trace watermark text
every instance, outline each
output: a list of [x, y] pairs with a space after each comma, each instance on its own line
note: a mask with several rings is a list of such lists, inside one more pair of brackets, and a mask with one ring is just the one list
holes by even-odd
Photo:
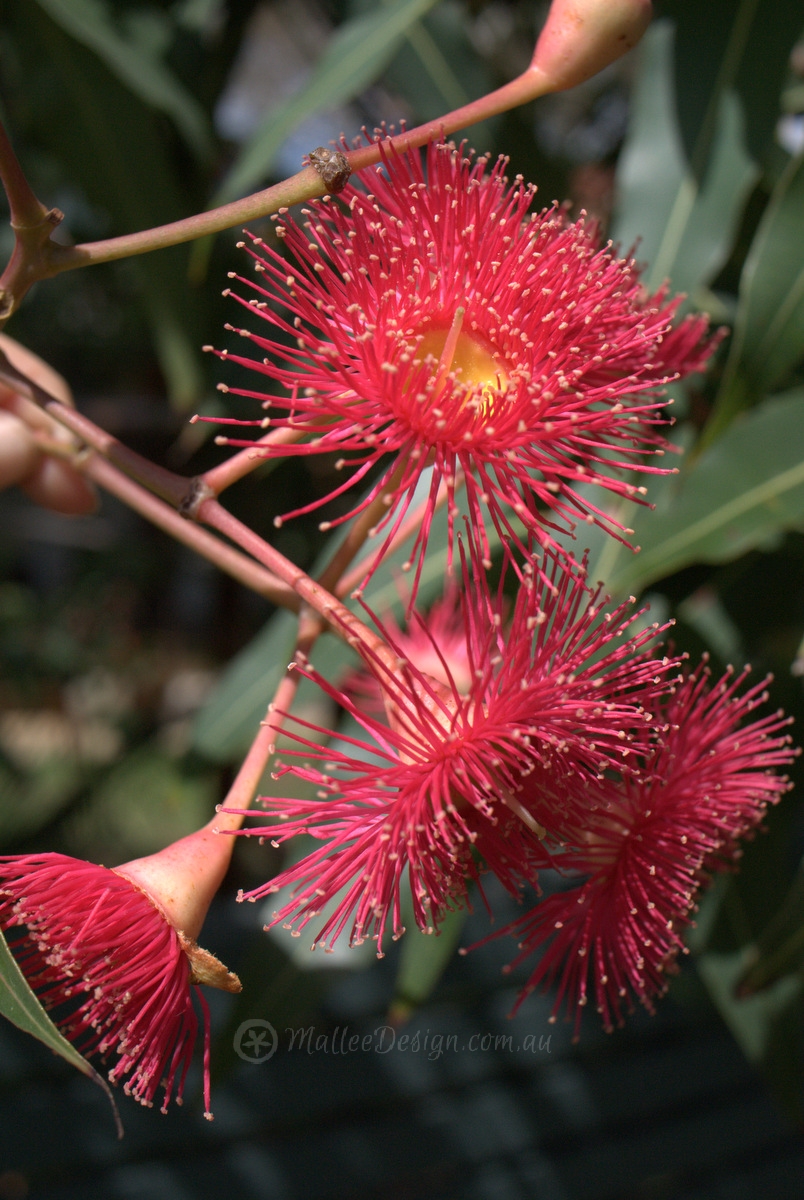
[[243, 1021], [235, 1033], [233, 1045], [236, 1054], [243, 1060], [257, 1064], [269, 1060], [280, 1046], [287, 1052], [339, 1056], [358, 1053], [376, 1053], [382, 1055], [393, 1053], [421, 1054], [430, 1061], [437, 1061], [446, 1055], [460, 1053], [528, 1054], [551, 1054], [551, 1035], [529, 1034], [517, 1038], [513, 1035], [493, 1032], [475, 1032], [466, 1037], [429, 1030], [404, 1030], [387, 1024], [359, 1032], [347, 1025], [321, 1030], [312, 1025], [298, 1028], [284, 1028], [282, 1037], [270, 1022], [258, 1019]]

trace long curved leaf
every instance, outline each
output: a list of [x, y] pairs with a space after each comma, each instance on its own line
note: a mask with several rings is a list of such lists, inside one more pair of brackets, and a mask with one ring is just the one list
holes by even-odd
[[200, 105], [160, 60], [135, 42], [122, 36], [114, 26], [109, 6], [101, 0], [37, 0], [43, 9], [69, 34], [95, 53], [121, 82], [148, 104], [171, 117], [189, 145], [200, 159], [207, 160], [212, 157], [212, 138], [207, 119]]
[[265, 178], [278, 151], [288, 136], [306, 117], [319, 110], [332, 108], [355, 97], [374, 80], [389, 61], [410, 27], [433, 6], [436, 0], [397, 0], [344, 23], [333, 36], [305, 86], [267, 116], [246, 144], [211, 202], [212, 206], [223, 204], [253, 189]]
[[468, 909], [459, 909], [445, 913], [437, 934], [425, 934], [417, 929], [411, 918], [409, 931], [403, 938], [390, 1012], [397, 1021], [407, 1019], [414, 1009], [428, 1000], [451, 958], [459, 941], [469, 914]]
[[612, 237], [626, 249], [639, 240], [638, 257], [647, 261], [646, 285], [652, 292], [668, 277], [674, 290], [694, 296], [697, 290], [711, 281], [727, 259], [748, 192], [757, 178], [757, 169], [745, 150], [744, 124], [740, 101], [734, 92], [723, 91], [717, 98], [717, 117], [713, 139], [702, 182], [698, 182], [684, 152], [677, 116], [673, 82], [673, 28], [668, 22], [658, 22], [648, 33], [641, 49], [640, 72], [632, 102], [633, 113], [628, 136], [617, 171], [618, 206]]
[[731, 426], [716, 444], [702, 454], [681, 478], [676, 494], [658, 511], [640, 510], [634, 518], [635, 541], [643, 547], [638, 555], [619, 554], [606, 581], [613, 593], [638, 592], [651, 583], [695, 562], [727, 562], [788, 530], [804, 527], [804, 388], [797, 388], [760, 406]]
[[746, 378], [754, 394], [761, 395], [783, 383], [788, 372], [804, 359], [804, 153], [791, 162], [777, 185], [754, 240], [742, 274], [739, 306], [729, 367]]

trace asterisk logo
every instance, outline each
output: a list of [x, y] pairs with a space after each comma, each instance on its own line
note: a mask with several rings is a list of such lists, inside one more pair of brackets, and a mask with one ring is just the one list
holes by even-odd
[[234, 1035], [233, 1046], [236, 1054], [245, 1061], [253, 1063], [260, 1063], [268, 1060], [276, 1051], [278, 1043], [278, 1035], [270, 1022], [260, 1019], [253, 1019], [242, 1022]]

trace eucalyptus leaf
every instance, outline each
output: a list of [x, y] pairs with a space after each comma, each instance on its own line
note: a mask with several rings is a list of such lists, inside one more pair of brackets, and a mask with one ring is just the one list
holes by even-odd
[[616, 207], [611, 237], [626, 251], [639, 241], [639, 257], [651, 263], [655, 261], [676, 197], [685, 185], [688, 169], [676, 116], [672, 69], [674, 29], [669, 21], [658, 21], [648, 29], [638, 51], [638, 72], [632, 92], [628, 133], [619, 158], [616, 179]]
[[[466, 6], [453, 0], [443, 0], [423, 19], [410, 26], [402, 43], [383, 75], [383, 84], [396, 92], [408, 103], [417, 123], [435, 119], [470, 102], [473, 97], [484, 95], [493, 89], [494, 82], [488, 67], [473, 45], [470, 35], [471, 16]], [[493, 144], [492, 134], [495, 118], [473, 126], [466, 134], [474, 148], [480, 152], [491, 149]]]
[[760, 396], [782, 384], [793, 368], [804, 360], [804, 157], [803, 153], [791, 162], [776, 187], [757, 231], [741, 277], [740, 300], [727, 374], [744, 377], [753, 396]]
[[771, 399], [736, 422], [682, 474], [670, 500], [654, 512], [642, 510], [634, 514], [635, 541], [643, 547], [638, 555], [619, 554], [605, 580], [614, 594], [640, 591], [647, 585], [696, 562], [720, 563], [730, 561], [792, 529], [804, 528], [804, 387]]
[[801, 1096], [800, 1061], [801, 1031], [804, 1014], [804, 996], [800, 977], [788, 975], [756, 995], [740, 998], [738, 994], [740, 980], [750, 959], [751, 947], [745, 947], [740, 951], [729, 953], [704, 953], [696, 961], [699, 973], [713, 1001], [747, 1058], [763, 1072], [779, 1103], [798, 1125], [804, 1117]]
[[60, 1032], [51, 1020], [28, 984], [8, 947], [2, 932], [0, 932], [0, 1012], [17, 1027], [36, 1038], [100, 1086], [106, 1094], [111, 1104], [118, 1135], [123, 1137], [123, 1129], [113, 1096], [107, 1083]]
[[800, 973], [804, 965], [804, 872], [801, 868], [792, 884], [782, 907], [747, 952], [747, 965], [737, 984], [739, 995], [751, 995], [765, 989], [787, 975]]
[[[411, 926], [402, 940], [399, 962], [390, 1013], [398, 1019], [405, 1019], [412, 1010], [427, 1001], [449, 962], [461, 937], [468, 914], [465, 908], [445, 913], [437, 933], [425, 934], [413, 925], [412, 910], [409, 922]], [[412, 904], [408, 896], [408, 908]]]
[[[292, 612], [281, 611], [275, 614], [260, 633], [232, 660], [214, 691], [196, 718], [193, 735], [194, 748], [215, 761], [231, 761], [247, 749], [294, 652], [298, 617]], [[384, 561], [383, 578], [391, 572], [392, 580], [378, 585], [374, 579], [367, 589], [365, 603], [380, 617], [392, 610], [400, 613], [407, 600], [402, 567], [410, 555], [412, 536]], [[434, 519], [428, 544], [428, 553], [419, 589], [420, 603], [424, 606], [442, 589], [447, 557], [447, 520], [443, 508]], [[343, 641], [326, 633], [316, 644], [310, 658], [320, 674], [333, 682], [348, 665], [356, 663], [354, 653]], [[314, 578], [322, 572], [332, 556], [335, 540], [333, 536], [310, 570]], [[412, 509], [426, 497], [430, 484], [430, 472], [425, 472], [413, 498]], [[379, 536], [366, 544], [357, 560], [365, 563], [382, 543]], [[319, 692], [316, 686], [302, 679], [297, 699], [301, 701]]]
[[322, 109], [331, 109], [353, 98], [373, 82], [388, 63], [410, 27], [433, 6], [436, 0], [395, 0], [343, 23], [334, 34], [304, 87], [267, 116], [244, 146], [211, 202], [212, 206], [223, 204], [256, 188], [268, 175], [277, 152], [290, 134], [305, 118]]
[[713, 280], [729, 255], [745, 201], [759, 173], [744, 147], [744, 123], [739, 99], [734, 92], [723, 92], [719, 97], [714, 139], [700, 186], [685, 155], [678, 126], [672, 77], [673, 33], [671, 24], [660, 21], [650, 30], [643, 43], [640, 72], [632, 101], [633, 111], [629, 132], [619, 163], [616, 186], [618, 198], [613, 237], [626, 250], [639, 241], [638, 257], [648, 263], [644, 284], [653, 292], [668, 278], [674, 291], [694, 296]]
[[231, 762], [247, 749], [265, 715], [267, 707], [293, 656], [298, 620], [295, 613], [283, 611], [276, 613], [265, 627], [229, 664], [222, 678], [196, 717], [193, 730], [193, 745], [201, 753], [216, 762]]
[[143, 101], [171, 117], [189, 146], [201, 160], [212, 158], [212, 137], [207, 118], [200, 105], [159, 58], [147, 51], [141, 41], [124, 37], [114, 25], [113, 8], [102, 0], [36, 0], [61, 28], [97, 55], [120, 81]]
[[[37, 86], [30, 119], [37, 137], [92, 203], [112, 216], [112, 233], [151, 228], [186, 216], [188, 199], [185, 180], [177, 167], [162, 122], [146, 104], [124, 86], [97, 55], [72, 37], [38, 5], [33, 5], [16, 27], [25, 64]], [[187, 246], [177, 246], [133, 259], [125, 268], [140, 285], [142, 303], [153, 332], [155, 347], [170, 395], [177, 407], [187, 409], [198, 397], [202, 387], [199, 347], [201, 340], [197, 297], [188, 297], [186, 282]], [[48, 64], [47, 72], [40, 69], [43, 61]], [[147, 178], [148, 187], [139, 186]]]
[[708, 154], [721, 92], [734, 89], [740, 97], [746, 114], [748, 149], [755, 161], [764, 163], [769, 153], [779, 112], [779, 96], [789, 69], [790, 51], [802, 32], [802, 0], [708, 0], [703, 20], [700, 0], [663, 0], [660, 11], [676, 23], [676, 76], [680, 124], [686, 150], [699, 179]]
[[793, 1005], [798, 1003], [801, 995], [801, 981], [797, 978], [788, 977], [780, 980], [772, 987], [757, 995], [739, 999], [736, 994], [737, 984], [744, 972], [750, 951], [745, 949], [727, 954], [708, 952], [696, 959], [697, 968], [711, 996], [749, 1061], [761, 1063], [769, 1050], [775, 1022]]

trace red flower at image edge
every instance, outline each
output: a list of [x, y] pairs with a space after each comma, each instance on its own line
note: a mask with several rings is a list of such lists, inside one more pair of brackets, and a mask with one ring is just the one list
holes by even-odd
[[[387, 925], [395, 938], [402, 932], [401, 895], [409, 879], [416, 923], [424, 931], [438, 926], [444, 912], [465, 900], [469, 880], [479, 879], [479, 859], [517, 896], [524, 880], [535, 883], [537, 868], [551, 863], [541, 839], [557, 837], [586, 811], [588, 788], [610, 771], [626, 772], [651, 745], [655, 732], [652, 716], [678, 660], [654, 657], [655, 625], [629, 638], [624, 636], [634, 618], [623, 606], [606, 615], [588, 590], [553, 561], [554, 582], [530, 577], [520, 587], [508, 627], [503, 625], [504, 596], [490, 596], [482, 571], [470, 582], [464, 562], [464, 648], [456, 657], [454, 630], [441, 614], [438, 625], [449, 634], [447, 646], [439, 646], [424, 624], [406, 639], [409, 658], [386, 628], [382, 634], [398, 659], [395, 670], [376, 660], [372, 674], [385, 705], [387, 724], [311, 671], [310, 676], [372, 735], [373, 743], [342, 737], [341, 749], [293, 735], [304, 748], [289, 754], [308, 763], [279, 766], [275, 778], [289, 773], [318, 787], [318, 799], [263, 798], [262, 804], [279, 822], [242, 831], [282, 843], [302, 832], [320, 840], [323, 845], [244, 898], [254, 900], [289, 886], [293, 894], [271, 920], [298, 932], [319, 916], [322, 924], [313, 941], [330, 947], [347, 928], [351, 944], [376, 937], [380, 953]], [[420, 668], [441, 659], [443, 683]], [[454, 674], [447, 655], [458, 658]], [[411, 656], [417, 640], [422, 653]]]
[[450, 520], [454, 520], [459, 476], [465, 476], [467, 514], [482, 540], [484, 510], [499, 531], [523, 549], [508, 506], [542, 544], [554, 545], [551, 530], [571, 531], [578, 519], [597, 522], [617, 537], [629, 532], [596, 505], [579, 485], [593, 483], [619, 495], [640, 499], [646, 489], [620, 479], [621, 470], [661, 471], [643, 458], [663, 453], [666, 443], [655, 428], [664, 422], [659, 390], [670, 381], [702, 367], [718, 338], [706, 340], [707, 319], [692, 316], [673, 327], [678, 301], [668, 301], [666, 288], [647, 296], [633, 260], [618, 259], [610, 246], [600, 248], [595, 222], [572, 222], [559, 206], [527, 215], [536, 189], [518, 179], [509, 187], [502, 158], [488, 171], [486, 159], [473, 161], [451, 145], [429, 145], [424, 169], [418, 151], [400, 155], [383, 145], [383, 165], [363, 181], [370, 194], [349, 185], [339, 198], [311, 202], [304, 228], [283, 219], [276, 231], [292, 253], [291, 263], [255, 236], [249, 249], [258, 280], [239, 280], [257, 294], [250, 300], [234, 296], [269, 324], [267, 335], [239, 329], [266, 357], [254, 359], [216, 351], [284, 387], [285, 397], [240, 387], [222, 390], [258, 399], [270, 413], [285, 409], [287, 414], [245, 424], [292, 428], [299, 444], [276, 444], [261, 451], [270, 457], [337, 452], [349, 477], [328, 496], [288, 515], [306, 512], [356, 485], [382, 460], [385, 467], [350, 516], [379, 496], [390, 496], [389, 512], [378, 525], [390, 538], [401, 523], [424, 472], [432, 466], [427, 503], [411, 560], [421, 564], [440, 487], [448, 492]]
[[[53, 852], [31, 855], [0, 857], [0, 924], [27, 982], [66, 1037], [82, 1055], [119, 1056], [108, 1077], [113, 1084], [124, 1080], [124, 1091], [150, 1108], [160, 1086], [164, 1088], [163, 1113], [174, 1095], [180, 1104], [199, 1024], [191, 1000], [191, 967], [181, 936], [144, 892], [112, 870]], [[210, 1119], [210, 1043], [208, 1009], [200, 989], [195, 987], [204, 1019], [204, 1114]]]
[[504, 931], [519, 937], [521, 952], [512, 965], [516, 967], [538, 950], [542, 954], [517, 1004], [536, 988], [558, 985], [553, 1018], [562, 1005], [574, 1016], [577, 1036], [582, 1010], [591, 997], [607, 1029], [622, 1021], [622, 1008], [631, 1009], [633, 996], [652, 1012], [652, 998], [667, 990], [666, 976], [679, 952], [685, 952], [683, 929], [690, 924], [699, 893], [714, 872], [725, 869], [739, 854], [738, 839], [756, 827], [766, 812], [792, 785], [773, 769], [789, 763], [800, 752], [790, 746], [791, 738], [778, 732], [791, 722], [779, 712], [739, 727], [744, 718], [768, 698], [763, 681], [739, 697], [736, 690], [747, 672], [735, 680], [731, 672], [711, 687], [707, 667], [685, 677], [665, 704], [666, 732], [658, 741], [641, 777], [602, 782], [591, 789], [589, 819], [552, 862], [564, 875], [580, 877], [578, 885], [538, 901], [531, 911]]

